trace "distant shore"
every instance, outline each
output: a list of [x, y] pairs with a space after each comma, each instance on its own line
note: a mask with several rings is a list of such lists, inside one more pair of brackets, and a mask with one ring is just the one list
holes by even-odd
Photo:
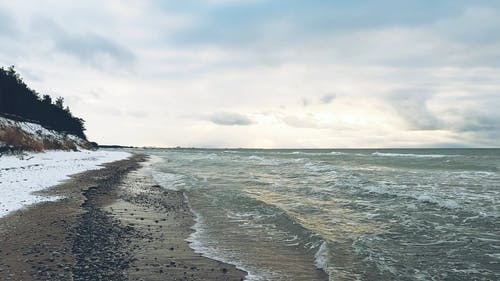
[[42, 195], [63, 196], [62, 200], [35, 205], [12, 213], [0, 219], [0, 280], [179, 280], [243, 280], [247, 274], [231, 265], [203, 257], [192, 250], [186, 240], [192, 231], [191, 227], [194, 223], [194, 219], [182, 191], [167, 191], [156, 185], [148, 174], [141, 169], [147, 162], [147, 156], [135, 155], [128, 159], [104, 165], [104, 169], [89, 171], [73, 176], [71, 180], [44, 191]]

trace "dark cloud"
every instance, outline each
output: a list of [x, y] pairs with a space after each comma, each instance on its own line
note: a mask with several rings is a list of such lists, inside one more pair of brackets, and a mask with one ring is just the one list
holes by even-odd
[[461, 113], [461, 119], [454, 124], [452, 124], [453, 130], [459, 133], [464, 138], [464, 142], [469, 143], [474, 143], [480, 146], [491, 146], [500, 147], [500, 114], [498, 114], [496, 108], [494, 111], [490, 111], [485, 107], [483, 107], [484, 111], [472, 111]]
[[500, 132], [500, 116], [492, 117], [494, 116], [485, 116], [480, 113], [478, 114], [469, 114], [465, 116], [463, 122], [457, 129], [460, 131], [489, 132]]
[[282, 64], [292, 59], [297, 60], [368, 65], [382, 65], [402, 67], [500, 66], [499, 13], [500, 5], [494, 1], [477, 1], [443, 0], [430, 6], [424, 1], [413, 0], [409, 1], [386, 0], [369, 2], [315, 0], [311, 1], [289, 0], [235, 2], [231, 5], [215, 5], [209, 1], [204, 2], [188, 0], [160, 2], [160, 9], [189, 12], [197, 17], [196, 22], [164, 37], [169, 44], [183, 47], [204, 46], [208, 45], [246, 52], [239, 60], [274, 65]]
[[220, 125], [250, 125], [254, 123], [251, 119], [244, 115], [238, 113], [220, 112], [216, 112], [209, 116], [209, 120], [214, 123]]
[[106, 38], [95, 34], [73, 35], [64, 34], [56, 39], [56, 47], [63, 52], [74, 55], [84, 61], [87, 61], [93, 63], [98, 63], [100, 59], [109, 58], [119, 63], [134, 61], [134, 55], [126, 48]]
[[161, 1], [157, 2], [161, 9], [169, 11], [190, 12], [195, 13], [199, 19], [198, 23], [183, 30], [173, 37], [174, 41], [185, 44], [202, 43], [208, 42], [213, 43], [244, 46], [253, 45], [259, 41], [254, 39], [270, 39], [265, 31], [270, 29], [277, 31], [273, 38], [279, 41], [285, 40], [296, 39], [303, 41], [309, 34], [326, 33], [332, 34], [338, 31], [350, 31], [398, 26], [409, 26], [424, 25], [442, 18], [460, 14], [462, 7], [457, 1], [448, 0], [433, 4], [431, 9], [428, 4], [418, 0], [406, 1], [387, 0], [374, 2], [338, 1], [313, 0], [307, 1], [295, 0], [245, 1], [228, 5], [214, 5], [207, 1], [204, 3], [200, 1], [187, 0], [185, 1]]
[[[435, 113], [429, 110], [428, 106], [428, 102], [431, 98], [435, 97], [439, 99], [439, 94], [427, 89], [401, 89], [390, 94], [388, 101], [399, 115], [402, 118], [406, 121], [408, 130], [445, 130], [456, 134], [457, 138], [456, 146], [468, 146], [485, 147], [500, 146], [500, 114], [498, 110], [500, 107], [500, 99], [495, 92], [480, 92], [468, 93], [460, 98], [456, 97], [449, 101], [449, 105], [441, 96], [440, 107], [447, 107], [447, 109]], [[450, 145], [448, 143], [441, 145]]]
[[409, 130], [436, 130], [444, 128], [441, 120], [431, 112], [428, 110], [427, 101], [432, 95], [432, 93], [425, 89], [399, 89], [401, 90], [394, 91], [389, 94], [388, 100], [400, 117], [406, 121]]
[[328, 104], [332, 102], [336, 97], [336, 95], [334, 94], [327, 94], [320, 98], [321, 103], [326, 104]]
[[107, 63], [111, 63], [115, 65], [122, 65], [130, 63], [135, 60], [135, 56], [130, 50], [109, 38], [100, 35], [92, 32], [88, 32], [81, 34], [70, 32], [50, 19], [40, 18], [34, 22], [38, 30], [44, 31], [46, 36], [54, 42], [55, 49], [59, 51], [76, 57], [83, 62], [96, 66], [102, 66]]

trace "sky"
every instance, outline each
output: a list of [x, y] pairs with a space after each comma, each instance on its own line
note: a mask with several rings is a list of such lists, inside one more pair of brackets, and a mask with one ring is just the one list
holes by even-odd
[[23, 0], [19, 1], [0, 1], [0, 67], [14, 65], [27, 84], [40, 93], [63, 97], [75, 115], [86, 120], [87, 138], [102, 144], [149, 146], [284, 148], [460, 147], [500, 147], [500, 1], [420, 0], [339, 1], [335, 0], [263, 0], [103, 1]]

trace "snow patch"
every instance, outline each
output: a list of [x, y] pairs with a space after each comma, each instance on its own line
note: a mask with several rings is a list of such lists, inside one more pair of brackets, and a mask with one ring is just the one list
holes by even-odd
[[[55, 141], [61, 143], [69, 141], [75, 144], [76, 148], [81, 149], [87, 146], [88, 148], [88, 142], [80, 137], [62, 132], [57, 131], [48, 129], [39, 124], [23, 121], [16, 121], [11, 119], [5, 118], [0, 116], [0, 129], [10, 128], [14, 128], [20, 131], [29, 136], [29, 138], [43, 143], [44, 140]], [[0, 147], [4, 146], [6, 145], [5, 140], [0, 140]]]
[[58, 184], [70, 177], [67, 176], [89, 170], [100, 169], [99, 165], [124, 159], [131, 155], [125, 152], [107, 151], [80, 151], [76, 152], [54, 151], [40, 153], [30, 153], [19, 156], [0, 156], [0, 217], [6, 216], [9, 213], [30, 205], [46, 201], [52, 201], [60, 198], [33, 195], [32, 192], [39, 191]]

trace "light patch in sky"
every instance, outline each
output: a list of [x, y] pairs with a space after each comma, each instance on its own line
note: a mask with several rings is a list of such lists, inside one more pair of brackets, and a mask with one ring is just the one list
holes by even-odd
[[496, 147], [500, 146], [500, 48], [500, 5], [494, 1], [392, 1], [386, 0], [365, 2], [276, 0], [136, 1], [51, 1], [6, 1], [0, 4], [0, 65], [15, 65], [27, 83], [39, 92], [63, 97], [74, 113], [85, 119], [89, 138], [100, 143], [145, 146], [251, 147], [430, 147], [451, 146]]

